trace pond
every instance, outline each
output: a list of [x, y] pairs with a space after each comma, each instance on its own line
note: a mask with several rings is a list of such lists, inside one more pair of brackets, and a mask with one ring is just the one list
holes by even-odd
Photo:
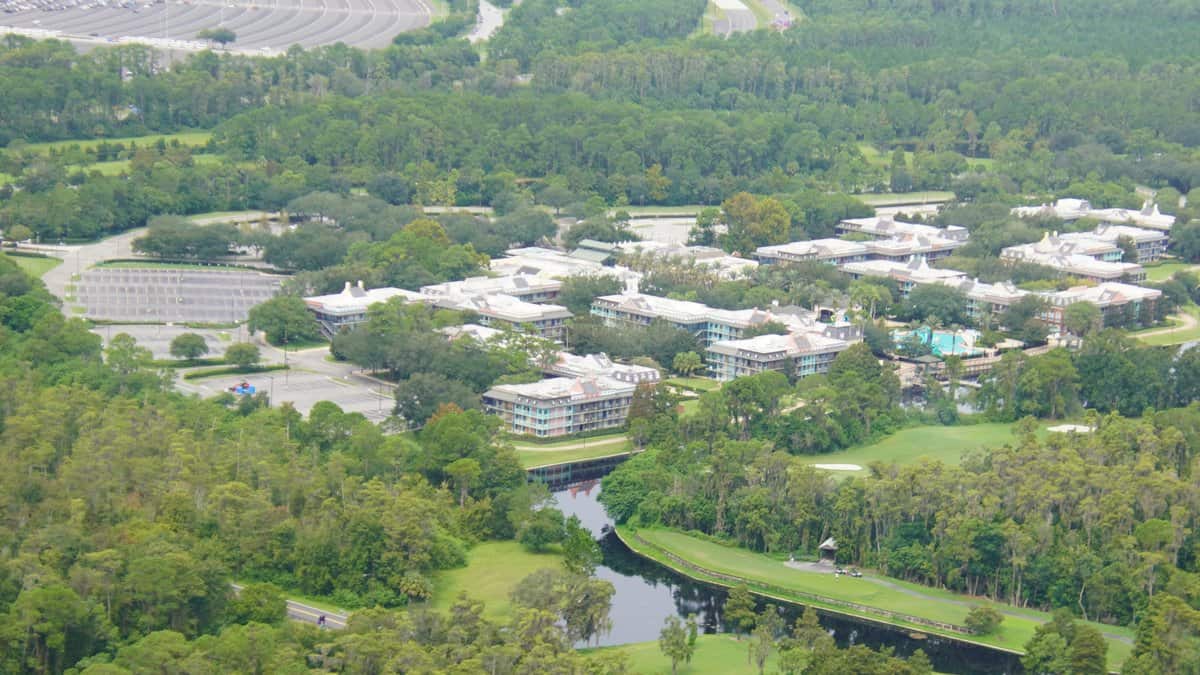
[[[673, 614], [683, 617], [694, 613], [705, 633], [725, 632], [721, 613], [727, 595], [723, 589], [696, 582], [633, 553], [613, 533], [602, 531], [611, 521], [597, 500], [600, 490], [599, 481], [591, 481], [553, 493], [559, 507], [566, 515], [575, 515], [600, 540], [603, 562], [596, 572], [597, 577], [611, 582], [615, 589], [611, 613], [613, 629], [598, 642], [604, 646], [656, 640], [666, 618]], [[821, 622], [841, 647], [862, 643], [876, 649], [891, 646], [897, 655], [905, 656], [923, 648], [937, 672], [960, 674], [1022, 673], [1018, 657], [1011, 654], [936, 637], [913, 638], [908, 631], [822, 613]], [[799, 618], [803, 607], [788, 604], [782, 610], [789, 624]]]

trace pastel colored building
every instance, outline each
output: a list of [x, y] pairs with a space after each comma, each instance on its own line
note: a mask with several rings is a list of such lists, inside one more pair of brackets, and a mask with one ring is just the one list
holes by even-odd
[[1062, 331], [1064, 327], [1063, 318], [1066, 307], [1079, 302], [1086, 302], [1097, 306], [1101, 311], [1105, 325], [1125, 325], [1130, 318], [1135, 321], [1140, 321], [1144, 317], [1154, 318], [1157, 303], [1163, 294], [1160, 290], [1122, 283], [1107, 282], [1092, 286], [1081, 286], [1053, 293], [1043, 294], [1049, 305], [1041, 317], [1048, 324]]
[[485, 412], [500, 418], [506, 432], [541, 437], [554, 437], [620, 427], [625, 424], [637, 385], [607, 377], [577, 378], [558, 377], [527, 384], [495, 385], [481, 396]]
[[830, 366], [837, 355], [849, 347], [849, 342], [815, 333], [791, 333], [787, 335], [763, 335], [745, 339], [715, 342], [706, 349], [706, 359], [710, 375], [717, 380], [725, 381], [769, 371], [788, 373], [796, 377], [801, 377], [828, 372]]

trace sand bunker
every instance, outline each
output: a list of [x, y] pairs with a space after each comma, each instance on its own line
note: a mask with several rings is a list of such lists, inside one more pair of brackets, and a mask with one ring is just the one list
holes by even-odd
[[814, 464], [815, 468], [834, 471], [860, 471], [864, 468], [859, 465], [855, 464]]

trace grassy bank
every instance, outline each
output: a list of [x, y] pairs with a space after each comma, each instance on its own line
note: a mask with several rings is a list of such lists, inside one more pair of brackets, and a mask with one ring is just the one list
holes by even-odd
[[[747, 663], [747, 651], [751, 643], [747, 640], [737, 641], [732, 636], [723, 634], [697, 636], [696, 649], [690, 664], [679, 664], [678, 675], [758, 675], [757, 667]], [[630, 671], [642, 675], [671, 675], [671, 662], [661, 651], [657, 640], [589, 650], [587, 652], [621, 652], [627, 656]], [[766, 663], [766, 673], [776, 672], [777, 651], [773, 650]]]
[[1178, 272], [1187, 271], [1195, 271], [1200, 270], [1200, 266], [1181, 262], [1161, 262], [1153, 264], [1144, 265], [1147, 275], [1147, 280], [1151, 282], [1161, 282], [1168, 279]]
[[[702, 581], [726, 585], [716, 574], [730, 575], [744, 580], [758, 593], [831, 611], [1016, 652], [1031, 638], [1036, 627], [1050, 619], [1049, 613], [1020, 609], [1004, 604], [904, 582], [868, 573], [861, 579], [834, 577], [828, 574], [790, 569], [777, 559], [665, 529], [640, 529], [635, 533], [651, 545], [635, 541], [627, 528], [621, 528], [620, 535], [636, 552]], [[902, 614], [930, 621], [961, 626], [970, 607], [976, 605], [991, 606], [1006, 614], [1003, 623], [996, 635], [969, 636], [903, 620], [894, 615]], [[1126, 628], [1092, 624], [1104, 633], [1109, 646], [1108, 657], [1110, 666], [1116, 666], [1128, 657], [1134, 632]], [[700, 569], [680, 569], [680, 565], [664, 555], [664, 550]], [[817, 596], [841, 603], [854, 603], [860, 608], [848, 608], [831, 602], [823, 603], [812, 596]], [[772, 586], [771, 591], [765, 591], [763, 585]]]
[[939, 460], [948, 465], [958, 465], [965, 453], [985, 447], [997, 447], [1016, 440], [1010, 423], [987, 423], [981, 424], [954, 426], [929, 425], [904, 429], [875, 443], [832, 453], [808, 457], [810, 464], [858, 464], [864, 471], [844, 473], [864, 473], [871, 462], [878, 461], [887, 463], [910, 464], [923, 457]]
[[511, 610], [509, 594], [520, 580], [540, 569], [561, 567], [562, 556], [557, 553], [536, 554], [527, 552], [519, 543], [512, 541], [479, 543], [469, 551], [467, 567], [442, 571], [437, 574], [434, 593], [429, 604], [431, 608], [445, 611], [449, 609], [460, 592], [465, 590], [469, 596], [485, 603], [485, 615], [494, 618], [507, 617]]
[[24, 271], [30, 275], [39, 278], [62, 263], [62, 259], [51, 257], [32, 256], [16, 255], [6, 256], [15, 263]]
[[565, 450], [547, 452], [522, 450], [517, 450], [518, 457], [523, 468], [531, 468], [591, 459], [596, 459], [631, 452], [631, 445], [628, 441], [620, 444]]
[[513, 445], [524, 468], [544, 466], [588, 459], [593, 459], [628, 452], [632, 449], [632, 445], [622, 432], [614, 435], [577, 439], [572, 439], [551, 443], [534, 443], [514, 440]]

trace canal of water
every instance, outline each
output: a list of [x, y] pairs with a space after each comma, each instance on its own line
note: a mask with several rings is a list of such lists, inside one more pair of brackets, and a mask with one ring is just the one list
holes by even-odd
[[[554, 492], [558, 507], [567, 515], [576, 515], [600, 541], [604, 559], [595, 576], [613, 583], [615, 590], [611, 609], [612, 631], [601, 638], [599, 645], [615, 645], [656, 640], [666, 618], [673, 614], [685, 617], [694, 613], [706, 633], [726, 632], [721, 617], [726, 595], [724, 589], [696, 582], [635, 554], [613, 534], [603, 530], [611, 521], [597, 499], [600, 492], [599, 481], [592, 481]], [[840, 646], [862, 644], [878, 649], [890, 646], [898, 656], [908, 656], [920, 648], [928, 655], [936, 671], [961, 675], [1015, 673], [1022, 672], [1018, 657], [1008, 653], [932, 636], [915, 638], [906, 630], [822, 613], [821, 622]], [[789, 605], [782, 608], [789, 624], [799, 618], [802, 607]]]

